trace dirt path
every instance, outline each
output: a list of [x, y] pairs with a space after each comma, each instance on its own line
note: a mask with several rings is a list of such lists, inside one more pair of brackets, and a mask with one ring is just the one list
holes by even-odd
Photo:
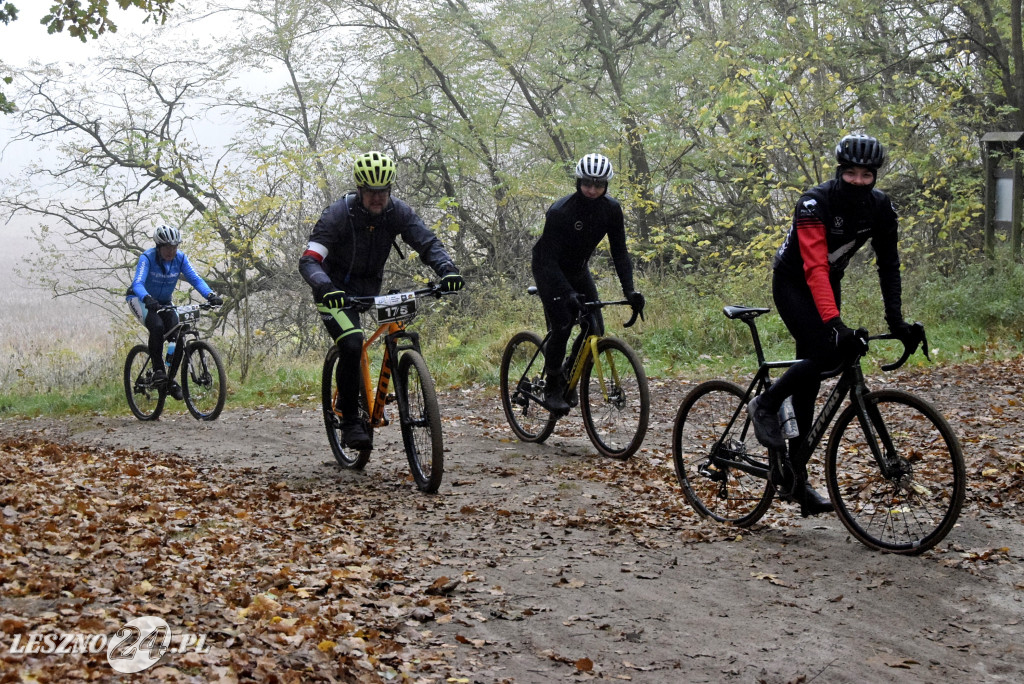
[[[1021, 393], [1019, 368], [1004, 368], [1005, 387], [960, 385], [978, 375], [975, 369], [940, 369], [900, 381], [928, 396], [950, 415], [968, 450], [972, 492], [960, 523], [938, 549], [913, 559], [872, 552], [850, 538], [834, 516], [802, 520], [794, 506], [777, 504], [757, 529], [740, 531], [700, 521], [685, 505], [673, 475], [669, 445], [673, 412], [688, 386], [681, 381], [654, 384], [653, 422], [642, 452], [625, 464], [595, 456], [576, 413], [569, 416], [545, 445], [522, 444], [511, 437], [492, 389], [453, 390], [444, 395], [446, 474], [440, 493], [427, 497], [412, 488], [396, 426], [378, 432], [376, 451], [364, 472], [343, 471], [333, 463], [314, 403], [263, 410], [228, 409], [214, 424], [199, 424], [183, 413], [171, 413], [153, 425], [118, 416], [0, 422], [0, 435], [27, 434], [90, 445], [177, 453], [192, 462], [239, 470], [239, 475], [367, 502], [368, 514], [393, 531], [395, 552], [431, 559], [431, 572], [459, 579], [462, 611], [419, 628], [430, 631], [442, 657], [472, 682], [549, 682], [557, 678], [666, 682], [1023, 681], [1024, 677], [1024, 537], [1019, 500], [982, 501], [976, 482], [993, 457], [1011, 465], [1020, 459]], [[1003, 407], [992, 421], [993, 402]]]

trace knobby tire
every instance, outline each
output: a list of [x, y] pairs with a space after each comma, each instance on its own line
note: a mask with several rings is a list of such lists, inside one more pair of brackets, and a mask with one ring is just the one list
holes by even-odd
[[[132, 348], [127, 355], [124, 368], [123, 379], [125, 393], [130, 410], [141, 421], [152, 421], [158, 419], [165, 405], [167, 390], [166, 383], [161, 387], [155, 387], [152, 382], [152, 376], [154, 368], [147, 346], [140, 344]], [[164, 363], [160, 358], [159, 363]]]
[[593, 357], [589, 357], [580, 378], [580, 406], [585, 429], [595, 447], [603, 455], [625, 461], [640, 448], [647, 431], [650, 411], [650, 397], [648, 383], [641, 361], [633, 349], [622, 340], [612, 337], [603, 337], [597, 343], [601, 375], [595, 373], [597, 366]]
[[190, 413], [198, 420], [213, 421], [219, 417], [225, 404], [227, 393], [227, 377], [219, 353], [206, 341], [199, 340], [188, 343], [182, 362], [181, 379], [181, 388], [184, 401]]
[[534, 399], [528, 397], [527, 393], [538, 398], [544, 398], [544, 354], [539, 352], [543, 339], [534, 332], [522, 331], [515, 334], [507, 344], [502, 355], [499, 377], [502, 406], [509, 425], [516, 437], [524, 442], [542, 443], [551, 435], [558, 419]]
[[342, 417], [333, 409], [337, 393], [336, 370], [339, 354], [336, 346], [332, 345], [326, 354], [322, 372], [322, 412], [329, 445], [338, 464], [346, 468], [360, 470], [368, 463], [372, 449], [373, 433], [369, 413], [365, 386], [360, 380], [359, 399], [359, 411], [360, 417], [371, 440], [371, 447], [360, 451], [344, 447], [342, 427]]
[[407, 350], [401, 353], [397, 367], [396, 400], [400, 402], [399, 415], [406, 414], [401, 420], [402, 436], [412, 475], [419, 490], [428, 493], [435, 493], [442, 482], [444, 467], [442, 424], [434, 382], [420, 353], [414, 350]]

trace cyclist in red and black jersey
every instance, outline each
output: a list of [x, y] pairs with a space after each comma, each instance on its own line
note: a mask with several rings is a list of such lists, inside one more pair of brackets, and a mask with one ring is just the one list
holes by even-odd
[[[783, 448], [785, 444], [777, 413], [786, 397], [792, 396], [794, 409], [801, 436], [809, 430], [820, 385], [820, 373], [836, 368], [858, 341], [841, 317], [841, 280], [852, 255], [869, 240], [875, 253], [888, 329], [904, 340], [913, 335], [902, 314], [900, 264], [898, 249], [898, 217], [887, 195], [874, 187], [879, 169], [886, 161], [885, 149], [874, 136], [846, 135], [835, 147], [837, 165], [836, 177], [805, 192], [797, 204], [791, 229], [775, 256], [773, 267], [773, 298], [779, 313], [796, 342], [796, 358], [802, 360], [788, 369], [769, 390], [750, 402], [749, 408], [758, 440], [767, 447]], [[792, 464], [796, 480], [793, 498], [800, 503], [803, 516], [833, 511], [833, 506], [807, 483], [806, 460], [811, 454], [796, 454]]]

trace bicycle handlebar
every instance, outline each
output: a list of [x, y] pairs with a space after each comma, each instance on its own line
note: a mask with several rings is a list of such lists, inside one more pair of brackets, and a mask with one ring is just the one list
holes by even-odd
[[[223, 305], [217, 305], [206, 302], [201, 302], [197, 304], [194, 304], [202, 310], [208, 310], [218, 308]], [[192, 306], [192, 304], [178, 305], [171, 304], [167, 305], [162, 305], [156, 310], [161, 311], [177, 310], [181, 306]]]
[[919, 322], [915, 322], [911, 327], [914, 336], [908, 340], [902, 339], [891, 333], [886, 333], [867, 337], [867, 340], [885, 340], [898, 339], [903, 343], [904, 347], [903, 353], [897, 361], [887, 364], [881, 364], [882, 370], [887, 371], [894, 370], [902, 366], [913, 353], [920, 347], [925, 355], [926, 359], [931, 360], [929, 355], [927, 339], [923, 323]]
[[[617, 300], [615, 301], [604, 301], [584, 302], [583, 306], [586, 311], [600, 309], [607, 306], [620, 305], [625, 305], [632, 306], [628, 300]], [[642, 309], [632, 308], [632, 314], [629, 320], [624, 324], [624, 328], [632, 327], [635, 323], [638, 317], [642, 320], [646, 320]], [[536, 286], [530, 286], [527, 290], [528, 294], [537, 295], [538, 293]], [[577, 311], [577, 319], [585, 312]]]
[[[377, 297], [382, 295], [346, 295], [346, 300], [353, 303], [347, 305], [342, 309], [352, 309], [361, 312], [368, 311], [375, 304]], [[427, 284], [427, 287], [409, 292], [411, 294], [417, 298], [429, 296], [439, 299], [445, 296], [450, 295], [457, 294], [457, 291], [450, 291], [444, 290], [437, 284], [432, 282]], [[402, 290], [393, 289], [388, 291], [388, 294], [402, 294]]]

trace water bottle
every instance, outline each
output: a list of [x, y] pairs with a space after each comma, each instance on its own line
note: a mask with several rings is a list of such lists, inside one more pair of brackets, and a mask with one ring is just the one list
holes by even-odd
[[799, 436], [799, 430], [793, 406], [792, 397], [790, 396], [785, 399], [782, 404], [779, 411], [779, 419], [783, 436], [787, 439], [793, 439]]
[[166, 364], [168, 367], [171, 365], [174, 352], [175, 352], [176, 344], [173, 340], [168, 343], [166, 354]]

